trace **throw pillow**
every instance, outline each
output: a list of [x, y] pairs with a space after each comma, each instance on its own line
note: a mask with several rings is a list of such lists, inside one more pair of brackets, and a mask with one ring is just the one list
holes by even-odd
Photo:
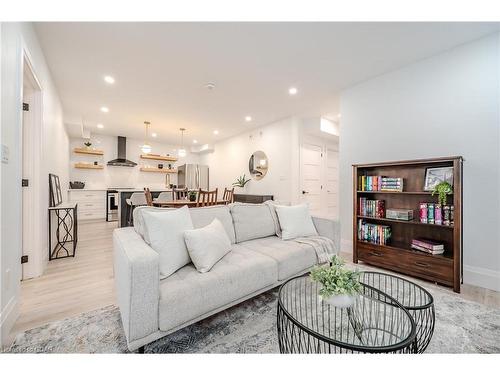
[[229, 252], [231, 251], [231, 242], [221, 222], [216, 217], [212, 222], [212, 223], [204, 227], [198, 229], [188, 230], [184, 231], [184, 236], [188, 251], [192, 261], [196, 268], [201, 273], [208, 272], [217, 262]]
[[299, 237], [303, 237], [317, 235], [317, 232], [306, 204], [300, 204], [302, 205], [288, 206], [281, 206], [277, 205], [275, 206], [282, 233], [282, 239], [285, 240], [293, 239]]
[[143, 211], [144, 227], [150, 242], [150, 246], [159, 254], [160, 260], [160, 279], [166, 278], [182, 267], [190, 263], [190, 259], [184, 239], [184, 231], [194, 228], [187, 205], [183, 207], [175, 210], [163, 211]]

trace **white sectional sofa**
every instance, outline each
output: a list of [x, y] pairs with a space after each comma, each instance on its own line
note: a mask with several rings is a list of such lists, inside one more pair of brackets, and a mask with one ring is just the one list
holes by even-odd
[[[134, 211], [134, 227], [116, 229], [113, 234], [115, 283], [118, 303], [128, 346], [132, 351], [173, 332], [277, 286], [290, 278], [304, 273], [317, 263], [316, 253], [312, 246], [291, 240], [285, 241], [276, 235], [276, 220], [267, 204], [234, 204], [232, 205], [190, 209], [193, 226], [199, 228], [210, 224], [214, 218], [219, 219], [231, 241], [232, 249], [206, 273], [200, 273], [192, 264], [186, 265], [167, 278], [160, 280], [159, 254], [149, 246], [141, 211], [162, 209], [149, 207], [139, 208]], [[319, 235], [333, 239], [338, 250], [339, 236], [338, 223], [331, 220], [313, 217], [313, 223]]]

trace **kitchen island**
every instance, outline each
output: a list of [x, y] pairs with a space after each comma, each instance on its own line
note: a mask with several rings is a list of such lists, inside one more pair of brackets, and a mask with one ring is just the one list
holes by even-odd
[[[118, 227], [124, 227], [128, 226], [127, 221], [127, 204], [126, 200], [131, 197], [132, 194], [137, 192], [140, 193], [144, 193], [144, 189], [116, 189], [118, 193]], [[161, 192], [173, 192], [169, 189], [152, 189], [151, 192], [153, 199], [157, 198]]]

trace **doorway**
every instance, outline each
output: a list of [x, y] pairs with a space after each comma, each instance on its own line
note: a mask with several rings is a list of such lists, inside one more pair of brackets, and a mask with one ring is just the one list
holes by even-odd
[[32, 67], [29, 57], [25, 54], [23, 64], [22, 109], [21, 148], [22, 166], [22, 179], [21, 183], [22, 195], [22, 281], [31, 278], [41, 275], [43, 270], [40, 238], [40, 200], [38, 196], [40, 184], [40, 163], [42, 114], [42, 94], [41, 87]]
[[338, 167], [339, 161], [338, 141], [311, 136], [304, 136], [300, 145], [300, 200], [308, 204], [312, 215], [336, 219], [338, 218], [338, 201], [339, 171]]

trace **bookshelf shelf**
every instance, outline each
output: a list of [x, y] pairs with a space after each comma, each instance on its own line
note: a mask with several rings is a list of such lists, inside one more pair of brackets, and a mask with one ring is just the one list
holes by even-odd
[[[459, 293], [462, 280], [462, 169], [463, 160], [460, 156], [444, 158], [400, 161], [353, 165], [353, 263], [360, 261], [382, 268], [387, 269], [452, 287], [455, 292]], [[454, 207], [453, 225], [442, 225], [421, 223], [418, 213], [420, 203], [437, 203], [437, 197], [428, 191], [423, 191], [426, 169], [436, 167], [453, 167], [453, 194], [448, 197], [448, 204]], [[413, 209], [417, 217], [409, 221], [360, 215], [360, 198], [383, 200], [386, 208], [400, 208]], [[366, 181], [362, 176], [377, 176], [398, 177], [403, 179], [404, 191], [369, 191], [360, 189], [360, 181]], [[358, 239], [358, 227], [364, 223], [385, 225], [390, 227], [391, 237], [387, 245], [377, 244]], [[445, 250], [443, 254], [435, 255], [411, 249], [412, 239], [424, 238], [443, 244]]]
[[373, 221], [387, 222], [414, 225], [421, 225], [434, 227], [450, 229], [452, 229], [455, 227], [452, 225], [439, 225], [435, 224], [423, 223], [414, 219], [415, 220], [409, 220], [409, 221], [393, 219], [384, 218], [380, 218], [368, 216], [357, 215], [358, 219], [375, 220]]

